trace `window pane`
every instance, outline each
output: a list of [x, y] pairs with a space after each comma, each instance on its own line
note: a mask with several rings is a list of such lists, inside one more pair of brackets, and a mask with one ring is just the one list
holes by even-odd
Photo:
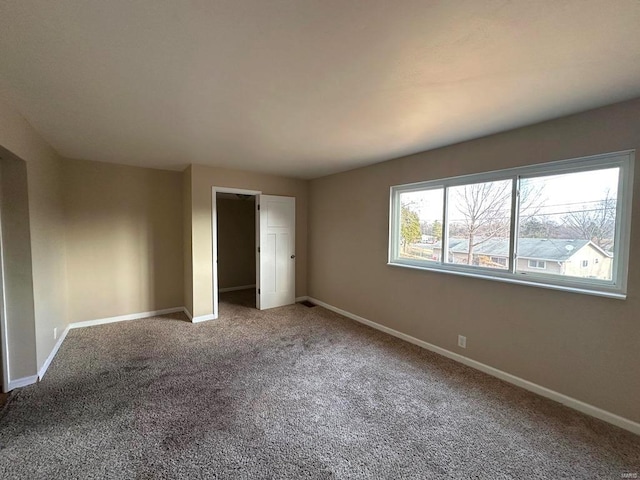
[[400, 193], [400, 224], [398, 258], [431, 262], [440, 260], [434, 255], [434, 245], [441, 241], [442, 233], [443, 199], [443, 188]]
[[522, 179], [519, 186], [521, 190], [516, 272], [524, 274], [531, 272], [605, 280], [612, 280], [617, 195], [619, 167], [599, 170]]
[[448, 189], [448, 212], [449, 246], [446, 258], [446, 263], [463, 264], [504, 270], [509, 268], [510, 227], [512, 192], [512, 180], [503, 180], [452, 187]]

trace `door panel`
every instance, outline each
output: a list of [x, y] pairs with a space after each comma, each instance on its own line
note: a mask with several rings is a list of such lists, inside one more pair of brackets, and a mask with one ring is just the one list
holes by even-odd
[[259, 274], [259, 296], [258, 309], [264, 309], [291, 304], [295, 302], [295, 198], [267, 195], [259, 195], [258, 201], [259, 205], [258, 215], [259, 219]]
[[276, 278], [277, 280], [276, 272], [277, 268], [276, 259], [277, 250], [276, 249], [277, 236], [274, 234], [266, 234], [263, 238], [264, 240], [262, 245], [261, 243], [261, 249], [262, 261], [264, 262], [262, 282], [260, 283], [261, 292], [268, 293], [274, 293], [277, 291], [276, 286]]

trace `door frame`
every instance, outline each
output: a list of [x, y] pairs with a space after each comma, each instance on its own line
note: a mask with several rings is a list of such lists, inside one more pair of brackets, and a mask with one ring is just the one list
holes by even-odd
[[2, 235], [2, 207], [0, 203], [0, 343], [0, 353], [2, 356], [2, 392], [9, 392], [9, 385], [10, 381], [9, 376], [9, 352], [7, 324], [6, 309], [6, 305], [5, 300], [6, 296], [4, 280], [4, 253]]
[[[217, 237], [217, 202], [216, 193], [226, 193], [257, 196], [263, 193], [261, 191], [218, 186], [212, 186], [212, 266], [213, 312], [213, 319], [218, 319], [218, 312], [219, 296], [218, 287], [218, 273], [217, 260], [218, 256]], [[257, 250], [259, 243], [259, 230], [256, 228], [256, 251], [254, 252], [256, 256], [256, 265], [259, 260]], [[259, 289], [259, 269], [256, 267], [256, 289]], [[255, 222], [259, 222], [259, 216], [256, 214]], [[254, 200], [257, 202], [257, 198]]]

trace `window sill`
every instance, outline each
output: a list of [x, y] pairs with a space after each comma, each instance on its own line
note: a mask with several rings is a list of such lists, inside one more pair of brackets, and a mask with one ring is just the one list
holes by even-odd
[[583, 294], [621, 300], [625, 300], [627, 296], [626, 293], [582, 287], [555, 284], [542, 282], [530, 279], [524, 280], [503, 276], [492, 275], [482, 272], [474, 272], [438, 267], [420, 266], [390, 261], [386, 264], [389, 266], [442, 273], [494, 281], [542, 288], [556, 290], [573, 293]]

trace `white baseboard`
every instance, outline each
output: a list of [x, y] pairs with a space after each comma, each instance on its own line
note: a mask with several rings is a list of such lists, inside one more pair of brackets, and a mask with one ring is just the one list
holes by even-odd
[[59, 349], [67, 335], [70, 329], [69, 324], [62, 333], [58, 339], [51, 352], [40, 369], [38, 373], [38, 379], [41, 380], [44, 376], [53, 359], [57, 353]]
[[193, 318], [191, 314], [186, 307], [176, 307], [165, 309], [118, 316], [92, 320], [76, 322], [69, 324], [61, 334], [49, 355], [36, 375], [8, 381], [8, 391], [36, 383], [43, 378], [46, 372], [66, 337], [70, 329], [82, 328], [86, 327], [118, 322], [147, 318], [159, 315], [180, 312], [185, 313], [190, 320], [195, 323], [213, 319], [214, 315], [207, 315]]
[[242, 286], [232, 287], [219, 288], [219, 293], [223, 293], [227, 292], [243, 290], [251, 289], [255, 289], [257, 285], [254, 284], [250, 285], [246, 285]]
[[309, 300], [309, 298], [310, 297], [306, 296], [295, 297], [295, 302], [297, 303]]
[[166, 309], [144, 312], [118, 316], [104, 318], [100, 319], [83, 321], [71, 323], [69, 326], [70, 329], [80, 328], [105, 324], [117, 322], [141, 319], [160, 315], [185, 311], [184, 307], [175, 307]]
[[10, 380], [8, 386], [8, 391], [15, 390], [13, 389], [24, 387], [33, 384], [37, 383], [38, 379], [38, 375], [34, 375], [32, 376], [19, 378], [14, 380]]
[[217, 318], [212, 314], [207, 314], [209, 315], [205, 315], [194, 317], [191, 319], [192, 323], [198, 323], [210, 320], [213, 320]]
[[308, 297], [309, 301], [341, 315], [431, 351], [510, 383], [542, 396], [558, 402], [571, 408], [609, 423], [634, 433], [640, 435], [640, 423], [638, 423], [550, 389], [508, 373], [437, 346], [364, 318], [326, 303], [312, 297]]

